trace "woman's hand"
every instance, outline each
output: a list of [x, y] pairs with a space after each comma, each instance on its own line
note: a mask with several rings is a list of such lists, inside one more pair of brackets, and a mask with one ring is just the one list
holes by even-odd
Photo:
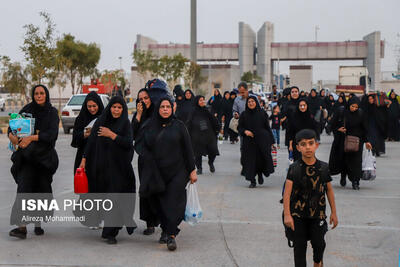
[[118, 136], [113, 132], [109, 129], [109, 128], [101, 126], [98, 131], [98, 136], [107, 137], [113, 140], [116, 140], [114, 139]]
[[372, 148], [372, 146], [370, 142], [366, 142], [365, 145], [365, 146], [367, 150], [371, 150]]
[[197, 182], [197, 175], [196, 170], [193, 170], [190, 174], [190, 180], [192, 184]]
[[83, 157], [79, 166], [79, 168], [85, 169], [86, 163], [86, 159], [84, 158]]
[[139, 114], [140, 118], [143, 113], [143, 106], [142, 102], [139, 102], [137, 105], [137, 114], [138, 116]]
[[24, 137], [20, 139], [18, 146], [21, 148], [25, 148], [29, 146], [32, 141], [32, 136], [26, 136], [28, 137]]
[[244, 131], [244, 132], [246, 136], [252, 137], [253, 139], [254, 135], [251, 131], [247, 130]]
[[19, 138], [11, 133], [9, 133], [9, 139], [14, 146], [18, 145], [19, 139]]
[[345, 127], [341, 127], [337, 130], [343, 133], [346, 133], [346, 128]]
[[91, 133], [91, 128], [86, 128], [84, 132], [84, 137], [85, 139], [89, 137]]

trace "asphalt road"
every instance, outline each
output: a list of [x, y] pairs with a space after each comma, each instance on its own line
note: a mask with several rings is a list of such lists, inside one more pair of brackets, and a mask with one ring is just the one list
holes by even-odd
[[[43, 237], [34, 236], [30, 227], [27, 240], [16, 240], [8, 236], [8, 231], [13, 228], [9, 224], [10, 209], [14, 199], [16, 186], [10, 174], [10, 152], [6, 150], [7, 139], [0, 135], [0, 266], [275, 266], [293, 266], [293, 252], [287, 245], [281, 222], [282, 206], [279, 202], [287, 165], [287, 154], [284, 148], [278, 151], [278, 167], [275, 173], [265, 180], [265, 184], [254, 189], [248, 189], [248, 183], [239, 174], [239, 145], [224, 144], [220, 146], [221, 155], [216, 160], [216, 173], [211, 175], [204, 160], [205, 174], [200, 176], [198, 184], [200, 200], [204, 211], [204, 220], [197, 226], [181, 225], [182, 230], [177, 239], [178, 249], [174, 252], [167, 251], [166, 247], [157, 243], [160, 232], [159, 228], [153, 236], [145, 236], [141, 234], [145, 227], [144, 223], [138, 219], [138, 209], [134, 215], [139, 227], [131, 237], [123, 229], [118, 237], [118, 244], [114, 246], [107, 245], [100, 238], [100, 230], [90, 230], [77, 223], [49, 223], [44, 226], [46, 233]], [[377, 160], [377, 180], [370, 182], [361, 182], [361, 191], [353, 191], [349, 185], [345, 188], [339, 187], [339, 178], [335, 177], [333, 183], [336, 197], [339, 222], [338, 228], [328, 232], [326, 236], [327, 244], [324, 260], [326, 266], [389, 266], [398, 266], [400, 242], [400, 189], [399, 165], [400, 143], [387, 143], [387, 155]], [[60, 159], [60, 166], [54, 178], [53, 186], [56, 197], [73, 196], [73, 180], [72, 169], [75, 152], [70, 146], [71, 136], [60, 134], [57, 147]], [[317, 155], [321, 160], [328, 161], [331, 137], [323, 136], [321, 145]], [[307, 259], [310, 267], [312, 262], [311, 246], [309, 246]], [[134, 161], [135, 171], [137, 159], [136, 155]]]

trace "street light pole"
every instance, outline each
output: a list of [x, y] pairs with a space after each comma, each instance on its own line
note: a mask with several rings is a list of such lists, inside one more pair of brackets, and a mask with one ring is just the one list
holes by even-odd
[[320, 29], [318, 25], [316, 25], [315, 28], [315, 42], [317, 42], [318, 32], [319, 28]]
[[118, 58], [120, 62], [120, 70], [122, 70], [122, 58], [120, 55]]

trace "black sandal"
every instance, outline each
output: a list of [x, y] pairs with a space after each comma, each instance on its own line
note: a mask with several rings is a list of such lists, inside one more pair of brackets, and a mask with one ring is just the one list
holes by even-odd
[[35, 227], [34, 230], [35, 235], [41, 236], [39, 235], [44, 235], [44, 230], [40, 227]]
[[16, 228], [12, 230], [9, 233], [10, 236], [15, 237], [22, 239], [26, 239], [27, 234], [26, 227], [25, 230], [21, 230], [20, 228]]

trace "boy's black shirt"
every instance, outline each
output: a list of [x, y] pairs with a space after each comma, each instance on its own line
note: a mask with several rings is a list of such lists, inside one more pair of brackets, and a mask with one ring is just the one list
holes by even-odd
[[322, 219], [326, 219], [326, 197], [327, 183], [332, 181], [329, 171], [328, 164], [317, 159], [314, 165], [308, 165], [301, 159], [290, 165], [286, 179], [293, 181], [293, 186], [290, 201], [290, 207], [291, 215], [300, 218]]
[[276, 115], [272, 114], [269, 119], [271, 120], [271, 128], [274, 129], [279, 130], [280, 128], [280, 121], [282, 117], [283, 116], [279, 113]]

